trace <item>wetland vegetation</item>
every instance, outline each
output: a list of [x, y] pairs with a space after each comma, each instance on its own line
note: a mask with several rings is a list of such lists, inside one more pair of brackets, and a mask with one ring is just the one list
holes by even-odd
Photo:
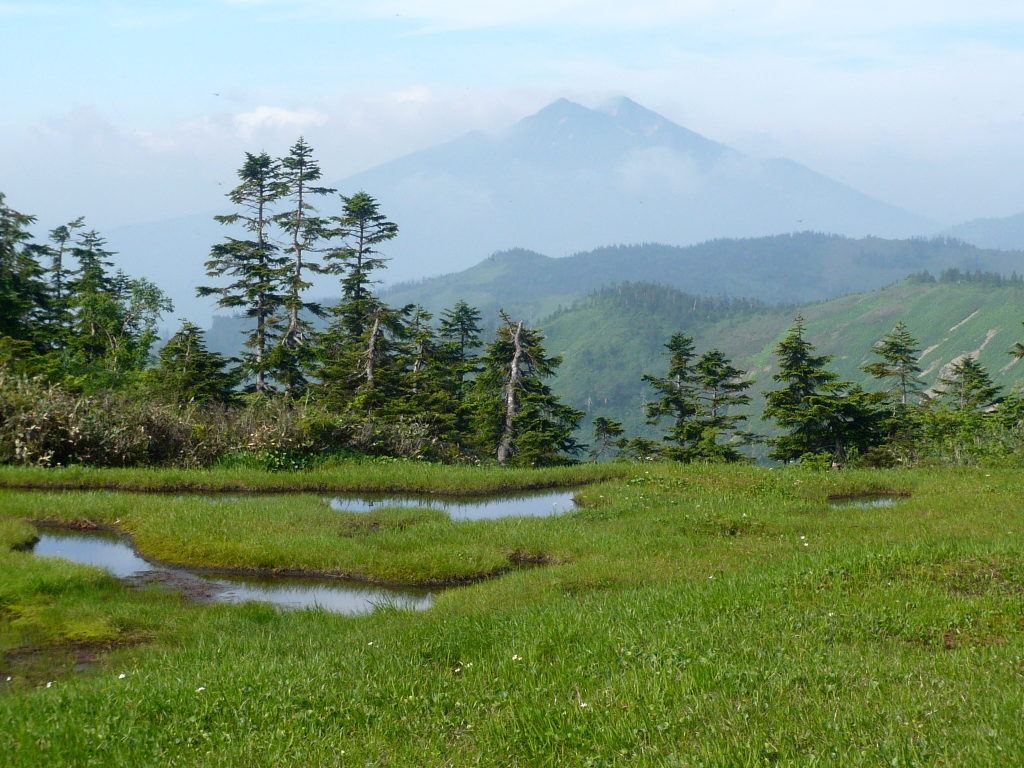
[[[1020, 473], [1005, 469], [824, 471], [652, 463], [576, 491], [580, 509], [560, 516], [453, 522], [441, 510], [390, 508], [362, 514], [333, 511], [319, 494], [245, 497], [216, 505], [188, 496], [107, 491], [0, 491], [0, 757], [6, 765], [400, 765], [498, 764], [507, 765], [991, 765], [1024, 761], [1021, 731], [1024, 597]], [[412, 583], [494, 576], [438, 593], [426, 612], [387, 607], [361, 617], [259, 605], [196, 604], [160, 584], [135, 588], [98, 569], [21, 552], [41, 521], [108, 525], [130, 536], [145, 557], [214, 568], [306, 570]], [[897, 495], [894, 506], [832, 506], [837, 498], [871, 497]]]

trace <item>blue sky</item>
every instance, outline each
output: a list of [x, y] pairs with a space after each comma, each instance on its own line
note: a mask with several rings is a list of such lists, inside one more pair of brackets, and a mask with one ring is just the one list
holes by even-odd
[[330, 180], [476, 129], [497, 132], [562, 95], [592, 106], [614, 95], [626, 95], [698, 132], [757, 156], [787, 156], [887, 201], [947, 223], [982, 216], [1008, 215], [1024, 209], [1024, 3], [985, 1], [737, 2], [533, 0], [499, 2], [461, 0], [352, 2], [249, 0], [186, 0], [182, 2], [1, 2], [0, 188], [16, 208], [38, 214], [48, 227], [84, 213], [101, 227], [178, 216], [217, 208], [245, 149], [280, 152], [302, 131], [317, 149]]

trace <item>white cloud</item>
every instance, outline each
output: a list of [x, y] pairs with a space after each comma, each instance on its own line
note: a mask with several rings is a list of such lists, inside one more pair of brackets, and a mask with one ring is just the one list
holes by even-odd
[[301, 110], [293, 111], [277, 107], [265, 106], [260, 106], [251, 111], [239, 114], [234, 117], [234, 122], [237, 127], [239, 134], [244, 140], [250, 141], [261, 131], [265, 129], [275, 129], [292, 133], [300, 132], [311, 126], [321, 126], [325, 124], [328, 118], [321, 113], [311, 110]]

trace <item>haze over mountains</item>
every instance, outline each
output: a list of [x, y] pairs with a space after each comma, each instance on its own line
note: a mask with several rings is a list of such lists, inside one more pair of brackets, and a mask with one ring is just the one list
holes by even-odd
[[891, 240], [874, 237], [856, 239], [810, 232], [754, 238], [714, 240], [686, 247], [654, 245], [607, 247], [556, 259], [521, 249], [497, 253], [465, 271], [394, 287], [383, 298], [394, 307], [417, 302], [435, 314], [463, 299], [484, 311], [485, 322], [493, 322], [500, 307], [532, 322], [539, 322], [559, 306], [566, 306], [600, 287], [645, 280], [695, 294], [755, 299], [768, 304], [799, 304], [873, 290], [927, 269], [937, 274], [947, 268], [989, 271], [1003, 274], [1024, 273], [1024, 252], [982, 249], [948, 238]]
[[891, 238], [925, 234], [938, 228], [934, 222], [881, 202], [786, 159], [756, 160], [679, 126], [624, 97], [600, 109], [590, 109], [563, 99], [520, 121], [505, 137], [492, 138], [474, 132], [450, 143], [387, 163], [343, 181], [341, 188], [364, 188], [379, 198], [388, 214], [402, 226], [402, 237], [389, 247], [395, 276], [405, 280], [412, 272], [449, 271], [468, 267], [494, 251], [518, 247], [557, 257], [608, 245], [638, 243], [687, 245], [714, 238], [758, 236], [808, 230], [862, 237], [868, 234]]
[[949, 228], [943, 233], [951, 237], [957, 238], [982, 248], [1010, 250], [1024, 250], [1024, 212], [1012, 216], [1001, 218], [989, 218], [972, 220]]
[[[562, 99], [524, 119], [499, 138], [473, 132], [451, 142], [388, 162], [333, 184], [347, 195], [364, 188], [380, 200], [384, 212], [402, 228], [399, 238], [388, 245], [390, 283], [465, 269], [497, 251], [521, 247], [555, 257], [617, 244], [654, 243], [683, 246], [723, 237], [744, 238], [811, 230], [854, 237], [875, 236], [889, 238], [929, 235], [941, 228], [935, 222], [880, 201], [786, 159], [757, 160], [682, 127], [624, 97], [596, 110]], [[211, 245], [224, 237], [226, 230], [212, 221], [213, 213], [119, 228], [106, 233], [125, 270], [154, 279], [175, 298], [178, 314], [206, 323], [211, 304], [194, 298], [194, 286], [207, 281], [202, 269]], [[321, 280], [314, 290], [328, 296], [337, 292], [334, 281]], [[335, 199], [321, 206], [325, 214], [337, 213]]]

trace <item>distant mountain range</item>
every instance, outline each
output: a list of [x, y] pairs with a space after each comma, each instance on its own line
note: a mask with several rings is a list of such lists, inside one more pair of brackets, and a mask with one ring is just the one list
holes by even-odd
[[872, 290], [895, 282], [912, 273], [928, 270], [937, 273], [947, 268], [1024, 274], [1024, 253], [981, 249], [948, 238], [892, 240], [870, 237], [857, 239], [806, 232], [749, 239], [720, 239], [686, 247], [651, 245], [608, 247], [555, 259], [522, 249], [498, 253], [462, 272], [397, 286], [384, 294], [384, 300], [395, 306], [418, 302], [435, 314], [462, 299], [480, 308], [491, 323], [499, 307], [537, 323], [560, 306], [567, 306], [598, 288], [633, 281], [655, 282], [695, 294], [753, 298], [769, 304], [798, 304]]
[[858, 237], [872, 235], [893, 239], [937, 232], [936, 223], [870, 197], [787, 159], [757, 160], [682, 127], [624, 97], [598, 110], [561, 99], [519, 122], [504, 136], [495, 139], [478, 133], [389, 162], [341, 181], [340, 190], [366, 189], [380, 200], [384, 209], [403, 231], [390, 247], [392, 277], [404, 279], [469, 267], [487, 254], [511, 248], [528, 249], [556, 257], [615, 244], [660, 243], [683, 246], [715, 238], [742, 238], [809, 230]]
[[[462, 299], [481, 309], [487, 329], [495, 327], [499, 307], [536, 326], [558, 309], [570, 306], [602, 288], [637, 281], [660, 284], [698, 296], [748, 298], [770, 305], [794, 305], [874, 290], [928, 269], [936, 276], [945, 268], [1024, 274], [1024, 252], [981, 249], [949, 238], [892, 240], [871, 237], [858, 239], [809, 232], [748, 239], [721, 239], [686, 247], [651, 245], [606, 247], [557, 259], [520, 249], [498, 253], [461, 272], [396, 286], [382, 294], [383, 300], [392, 305], [421, 304], [436, 316]], [[236, 354], [240, 347], [243, 321], [218, 316], [209, 332], [210, 347], [226, 354]]]
[[1012, 216], [1003, 218], [990, 218], [973, 220], [947, 229], [944, 234], [957, 238], [982, 248], [1010, 250], [1024, 250], [1024, 212]]
[[[787, 159], [757, 160], [680, 126], [624, 97], [597, 110], [561, 99], [519, 122], [501, 138], [472, 131], [457, 140], [385, 163], [333, 184], [346, 195], [363, 188], [381, 201], [383, 211], [400, 226], [400, 236], [385, 249], [392, 260], [386, 278], [395, 282], [465, 269], [495, 252], [520, 247], [557, 257], [616, 244], [661, 243], [680, 247], [716, 238], [746, 238], [808, 230], [858, 237], [898, 238], [935, 233], [940, 227], [933, 221], [877, 200]], [[174, 297], [178, 314], [205, 323], [213, 304], [194, 297], [194, 286], [206, 282], [203, 267], [211, 245], [224, 237], [225, 230], [211, 220], [213, 213], [117, 228], [107, 232], [112, 248], [120, 253], [117, 263], [131, 273], [153, 279]], [[314, 290], [327, 296], [336, 290], [336, 282], [320, 280]], [[337, 200], [323, 205], [324, 214], [337, 213]]]

